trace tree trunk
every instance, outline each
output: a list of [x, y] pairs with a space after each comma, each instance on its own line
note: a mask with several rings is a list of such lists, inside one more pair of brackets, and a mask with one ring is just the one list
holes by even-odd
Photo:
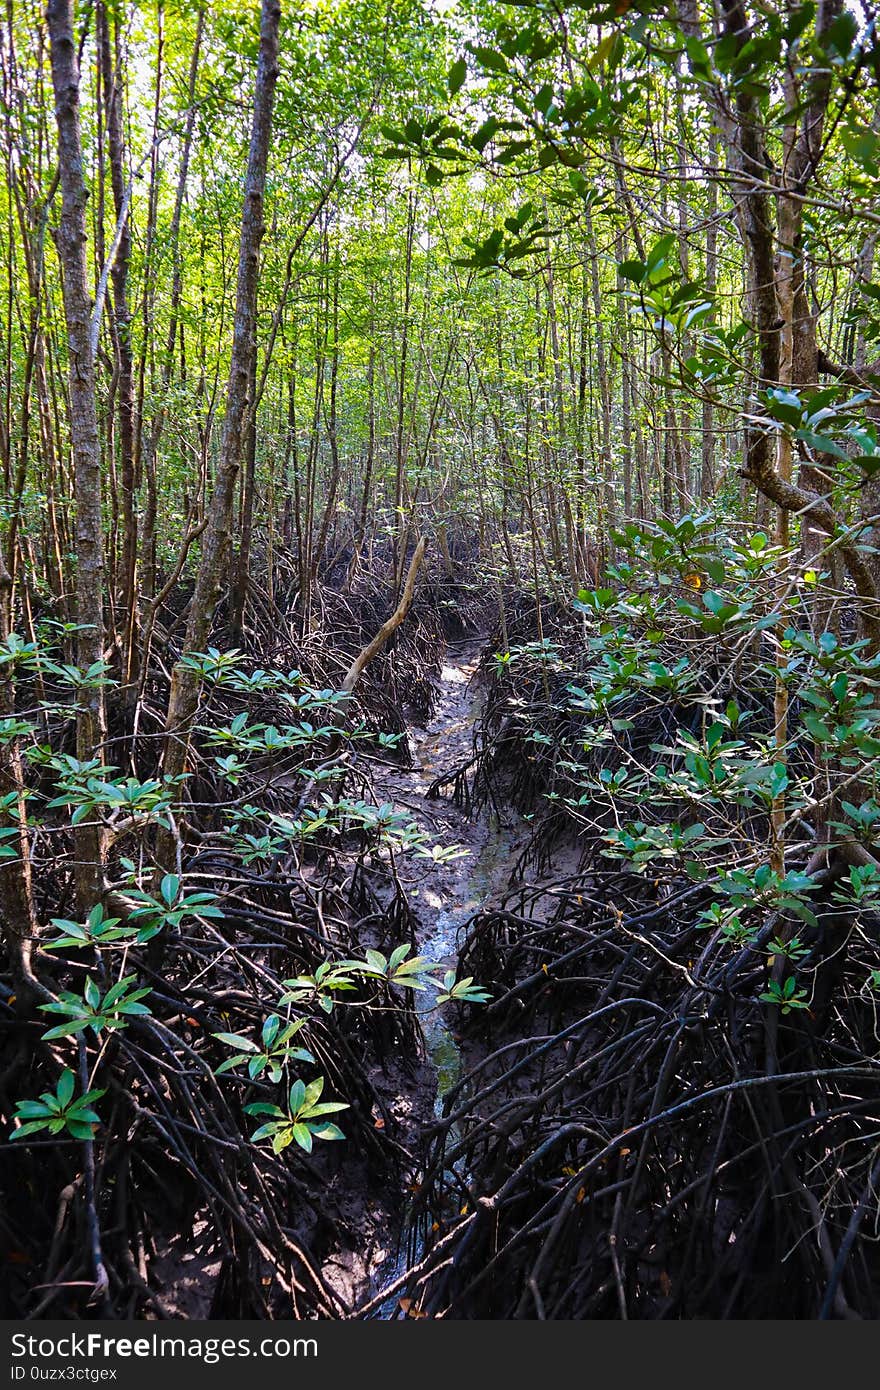
[[135, 390], [131, 327], [132, 317], [128, 299], [128, 281], [131, 252], [130, 222], [126, 212], [125, 149], [119, 55], [112, 52], [110, 22], [106, 4], [100, 3], [98, 10], [98, 28], [101, 65], [107, 111], [107, 135], [113, 198], [116, 217], [122, 220], [118, 249], [111, 271], [118, 376], [117, 395], [122, 531], [119, 607], [125, 626], [123, 641], [123, 683], [127, 688], [130, 707], [136, 694], [138, 651], [138, 628], [136, 574], [138, 530], [135, 502]]
[[[205, 650], [228, 551], [236, 481], [240, 465], [244, 433], [248, 421], [252, 355], [255, 349], [256, 310], [260, 245], [264, 231], [263, 210], [274, 97], [278, 71], [277, 60], [281, 8], [279, 0], [262, 0], [259, 49], [250, 144], [240, 238], [235, 322], [221, 446], [197, 578], [186, 629], [185, 648], [189, 652]], [[163, 764], [166, 774], [176, 776], [184, 772], [192, 720], [198, 705], [200, 690], [199, 674], [178, 663], [174, 668], [166, 720]], [[164, 862], [172, 848], [167, 832], [161, 846], [160, 861]]]
[[[83, 672], [103, 661], [103, 564], [100, 454], [95, 394], [95, 350], [91, 324], [92, 307], [87, 274], [86, 189], [81, 146], [78, 55], [74, 37], [72, 0], [50, 0], [47, 11], [57, 131], [62, 208], [56, 240], [63, 276], [63, 296], [69, 358], [70, 436], [74, 462], [74, 488], [76, 504], [76, 583], [77, 664]], [[75, 829], [76, 885], [80, 909], [89, 910], [101, 892], [102, 838], [98, 825], [83, 822]], [[83, 762], [99, 754], [105, 737], [104, 689], [99, 681], [82, 687], [78, 700], [76, 726], [77, 757]]]

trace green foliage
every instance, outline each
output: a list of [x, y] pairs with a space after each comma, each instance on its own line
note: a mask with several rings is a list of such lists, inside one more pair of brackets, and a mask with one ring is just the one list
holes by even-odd
[[[770, 816], [781, 804], [796, 841], [801, 820], [811, 815], [817, 767], [845, 768], [865, 788], [860, 799], [837, 798], [828, 825], [834, 835], [874, 848], [880, 823], [880, 798], [867, 792], [875, 789], [878, 751], [877, 658], [862, 639], [846, 641], [827, 631], [815, 636], [810, 625], [810, 587], [792, 588], [783, 606], [776, 603], [766, 576], [791, 561], [760, 532], [730, 533], [710, 514], [653, 523], [628, 523], [614, 534], [619, 549], [614, 571], [617, 588], [582, 589], [571, 604], [583, 625], [583, 662], [577, 669], [555, 653], [555, 709], [520, 700], [517, 715], [524, 745], [552, 751], [556, 783], [548, 798], [609, 858], [624, 862], [644, 876], [661, 874], [674, 893], [677, 878], [711, 886], [715, 900], [700, 910], [700, 925], [716, 930], [736, 950], [754, 943], [772, 916], [817, 928], [816, 894], [822, 879], [795, 866], [775, 868]], [[498, 675], [512, 690], [538, 690], [539, 649], [525, 645], [495, 658]], [[874, 911], [880, 871], [861, 865], [831, 891], [833, 900], [852, 911]], [[712, 671], [730, 669], [765, 631], [769, 641], [745, 668], [734, 697]], [[785, 686], [789, 711], [785, 746], [775, 741], [767, 691]], [[791, 932], [775, 934], [771, 953], [798, 963], [811, 948]], [[667, 734], [633, 757], [629, 752], [641, 726], [661, 722]]]
[[45, 944], [43, 949], [52, 950], [89, 946], [98, 948], [133, 939], [137, 934], [137, 928], [119, 925], [121, 918], [107, 916], [103, 905], [97, 904], [82, 923], [67, 919], [53, 918], [50, 924], [61, 934]]
[[213, 1035], [219, 1040], [236, 1050], [235, 1055], [222, 1063], [216, 1070], [217, 1076], [246, 1063], [249, 1080], [257, 1080], [265, 1070], [270, 1081], [276, 1084], [280, 1082], [285, 1067], [292, 1062], [314, 1063], [314, 1056], [305, 1048], [293, 1045], [293, 1040], [305, 1026], [306, 1020], [302, 1018], [283, 1026], [280, 1016], [271, 1013], [264, 1021], [260, 1033], [259, 1044], [241, 1035], [221, 1032]]
[[129, 913], [129, 921], [137, 926], [136, 940], [139, 944], [149, 940], [165, 928], [178, 929], [187, 919], [217, 919], [223, 917], [223, 912], [217, 903], [217, 895], [207, 891], [186, 892], [179, 875], [167, 874], [162, 877], [157, 897], [137, 889], [131, 891], [129, 897], [137, 906]]
[[288, 1092], [286, 1110], [268, 1102], [254, 1102], [244, 1107], [246, 1113], [253, 1116], [269, 1116], [251, 1135], [252, 1142], [270, 1139], [273, 1152], [278, 1154], [295, 1142], [305, 1152], [310, 1153], [315, 1139], [327, 1141], [344, 1139], [344, 1134], [335, 1123], [328, 1121], [325, 1117], [349, 1108], [345, 1103], [320, 1101], [325, 1078], [319, 1077], [307, 1085], [300, 1080], [294, 1082]]
[[388, 959], [378, 950], [367, 950], [364, 962], [354, 960], [343, 962], [341, 966], [366, 979], [376, 979], [408, 989], [421, 991], [426, 988], [424, 981], [433, 968], [433, 963], [420, 956], [410, 956], [411, 947], [405, 943], [395, 948]]
[[48, 809], [62, 807], [71, 809], [70, 823], [74, 826], [95, 818], [111, 825], [122, 817], [169, 827], [168, 813], [174, 803], [181, 778], [152, 779], [142, 782], [130, 777], [110, 780], [110, 775], [117, 769], [104, 765], [96, 765], [97, 759], [77, 766], [74, 759], [49, 757], [45, 762], [59, 770], [58, 795], [47, 802]]
[[152, 991], [148, 988], [133, 988], [138, 976], [133, 973], [119, 980], [102, 994], [101, 988], [91, 977], [87, 977], [82, 996], [66, 990], [61, 992], [57, 1000], [40, 1005], [41, 1011], [65, 1017], [67, 1021], [52, 1028], [42, 1035], [45, 1041], [82, 1033], [89, 1028], [97, 1038], [104, 1031], [112, 1032], [125, 1028], [130, 1018], [150, 1015], [150, 1008], [140, 1001]]
[[435, 1005], [451, 1002], [483, 1003], [492, 996], [475, 986], [470, 978], [456, 982], [455, 972], [444, 972], [442, 983], [436, 978], [438, 967], [425, 957], [410, 954], [412, 947], [405, 943], [396, 947], [388, 957], [378, 950], [368, 949], [363, 960], [351, 959], [335, 963], [325, 962], [311, 975], [305, 975], [284, 981], [287, 991], [279, 1001], [280, 1005], [315, 1003], [326, 1013], [332, 1013], [339, 993], [350, 993], [356, 989], [358, 981], [374, 982], [411, 991], [423, 992], [430, 986], [437, 990]]
[[470, 1003], [485, 1003], [492, 997], [486, 990], [474, 984], [473, 977], [465, 977], [460, 980], [456, 980], [455, 971], [446, 971], [443, 976], [442, 985], [435, 1002], [439, 1005], [447, 1002]]
[[[350, 774], [400, 741], [336, 687], [351, 653], [324, 620], [320, 565], [356, 547], [405, 556], [410, 529], [449, 527], [453, 576], [439, 603], [498, 594], [506, 623], [492, 673], [516, 738], [559, 818], [647, 894], [694, 894], [696, 920], [734, 952], [753, 947], [794, 972], [760, 996], [786, 1014], [808, 1007], [798, 980], [829, 904], [862, 931], [880, 907], [880, 868], [859, 863], [829, 887], [805, 871], [817, 834], [870, 857], [880, 832], [880, 659], [857, 624], [871, 615], [853, 559], [877, 569], [871, 486], [880, 470], [876, 379], [863, 368], [880, 342], [880, 288], [865, 252], [880, 193], [875, 92], [880, 66], [873, 21], [807, 4], [762, 5], [736, 33], [705, 6], [684, 21], [674, 7], [652, 2], [393, 7], [353, 3], [285, 15], [260, 274], [260, 353], [255, 452], [241, 499], [255, 501], [251, 604], [272, 648], [261, 667], [240, 649], [179, 652], [186, 605], [203, 557], [200, 518], [215, 475], [219, 385], [227, 377], [245, 122], [257, 42], [252, 7], [207, 8], [192, 100], [188, 92], [195, 19], [186, 7], [156, 14], [120, 11], [127, 166], [151, 171], [131, 184], [129, 280], [141, 443], [130, 497], [117, 425], [121, 338], [115, 316], [100, 323], [96, 398], [106, 519], [107, 631], [100, 661], [79, 660], [76, 596], [86, 560], [70, 490], [66, 339], [57, 252], [43, 225], [56, 189], [50, 124], [36, 11], [11, 6], [7, 24], [20, 78], [7, 114], [8, 327], [4, 375], [9, 492], [0, 502], [0, 529], [10, 586], [0, 658], [3, 687], [0, 862], [11, 877], [31, 858], [51, 929], [40, 945], [78, 986], [41, 1007], [60, 1022], [43, 1040], [101, 1039], [149, 1013], [146, 963], [168, 946], [199, 947], [227, 916], [231, 951], [242, 914], [317, 861], [380, 869], [402, 853], [442, 865], [465, 851], [431, 841], [408, 813]], [[436, 1005], [485, 1003], [488, 992], [400, 946], [338, 961], [304, 953], [281, 988], [256, 995], [234, 1032], [203, 1032], [193, 1048], [238, 1086], [285, 1086], [285, 1106], [248, 1105], [275, 1151], [340, 1137], [318, 1080], [291, 1083], [291, 1067], [317, 1065], [302, 1038], [336, 1023], [336, 1008], [396, 1008], [418, 991]], [[813, 351], [809, 386], [769, 372], [775, 328], [755, 312], [754, 218], [737, 183], [744, 164], [773, 212], [770, 262], [803, 266], [816, 341], [845, 364], [840, 372]], [[756, 440], [819, 494], [833, 519], [816, 521], [798, 498], [784, 545], [754, 506]], [[186, 776], [164, 778], [159, 751], [168, 676], [191, 674], [204, 686]], [[55, 1093], [19, 1103], [20, 1130], [90, 1138], [98, 1119], [65, 1070]], [[73, 878], [83, 828], [97, 826], [108, 850], [91, 912], [50, 905], [55, 885]], [[93, 36], [82, 35], [84, 163], [109, 188]], [[791, 148], [815, 106], [826, 123], [797, 197], [801, 226], [790, 247], [780, 240]], [[110, 735], [81, 759], [70, 722], [99, 695], [110, 697]], [[136, 614], [124, 614], [125, 502], [151, 525], [133, 528], [139, 581], [150, 570]], [[523, 596], [560, 625], [560, 638], [526, 641], [508, 620]], [[114, 231], [110, 197], [90, 202], [88, 261], [100, 266]], [[753, 163], [732, 145], [737, 121], [766, 144]], [[124, 649], [129, 616], [148, 650], [142, 673]], [[176, 189], [191, 112], [194, 142], [188, 186]], [[166, 835], [179, 847], [178, 873], [155, 870]], [[146, 88], [157, 78], [162, 158]], [[353, 615], [361, 598], [352, 569], [343, 596]], [[459, 558], [472, 538], [480, 539], [475, 567]], [[770, 694], [789, 705], [783, 726]]]
[[315, 1003], [326, 1014], [332, 1013], [336, 1003], [336, 996], [341, 993], [349, 993], [356, 989], [354, 977], [343, 965], [325, 961], [316, 968], [313, 974], [304, 974], [283, 981], [286, 991], [278, 1001], [280, 1007], [292, 1004], [306, 1004]]
[[75, 1139], [84, 1140], [92, 1138], [100, 1119], [92, 1104], [106, 1093], [103, 1089], [91, 1089], [74, 1100], [75, 1080], [73, 1070], [66, 1068], [62, 1071], [54, 1093], [46, 1090], [37, 1100], [21, 1100], [16, 1103], [15, 1119], [20, 1122], [9, 1138], [14, 1141], [44, 1131], [55, 1136], [65, 1132]]
[[781, 983], [774, 981], [770, 982], [767, 990], [759, 996], [760, 1000], [780, 1008], [780, 1012], [784, 1015], [796, 1010], [809, 1009], [806, 991], [798, 987], [796, 977], [790, 976]]

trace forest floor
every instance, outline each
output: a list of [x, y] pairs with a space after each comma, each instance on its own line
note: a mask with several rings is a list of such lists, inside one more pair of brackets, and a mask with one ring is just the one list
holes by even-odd
[[[485, 635], [449, 643], [434, 678], [433, 713], [425, 723], [407, 725], [408, 767], [387, 759], [370, 763], [363, 792], [376, 805], [390, 803], [422, 831], [428, 844], [453, 852], [437, 861], [411, 853], [397, 856], [392, 868], [412, 912], [414, 953], [453, 972], [458, 968], [460, 931], [477, 913], [501, 900], [510, 885], [511, 871], [529, 833], [528, 822], [509, 807], [500, 813], [486, 805], [473, 815], [456, 803], [451, 788], [453, 774], [473, 760], [475, 727], [483, 709], [485, 695], [478, 664], [487, 641]], [[479, 1044], [463, 1042], [457, 1032], [456, 1009], [433, 1006], [434, 992], [427, 990], [412, 995], [423, 1041], [423, 1052], [383, 1054], [367, 1072], [376, 1102], [371, 1123], [388, 1131], [402, 1155], [399, 1184], [379, 1183], [368, 1159], [349, 1151], [344, 1163], [308, 1162], [312, 1175], [323, 1187], [319, 1210], [303, 1215], [310, 1230], [316, 1220], [329, 1236], [319, 1270], [322, 1281], [351, 1316], [365, 1305], [373, 1305], [369, 1317], [400, 1317], [396, 1287], [423, 1249], [423, 1234], [411, 1225], [411, 1194], [418, 1189], [430, 1126], [442, 1112], [443, 1097], [480, 1054]], [[194, 1223], [165, 1238], [154, 1232], [157, 1250], [151, 1270], [166, 1316], [194, 1319], [210, 1318], [221, 1268], [208, 1212], [198, 1212]], [[400, 942], [377, 939], [362, 942], [386, 951]], [[396, 1291], [383, 1302], [378, 1296], [388, 1287]], [[264, 1283], [272, 1273], [265, 1264]]]
[[[763, 924], [760, 942], [731, 951], [720, 931], [708, 936], [700, 914], [715, 884], [686, 873], [688, 850], [665, 876], [605, 854], [612, 817], [595, 798], [600, 777], [567, 783], [565, 749], [595, 750], [600, 772], [616, 757], [642, 767], [691, 716], [690, 706], [661, 696], [656, 709], [637, 688], [616, 705], [621, 741], [592, 744], [570, 701], [597, 673], [576, 621], [562, 628], [552, 661], [531, 637], [527, 612], [517, 636], [515, 677], [490, 655], [499, 641], [487, 635], [443, 644], [440, 626], [424, 625], [432, 641], [391, 647], [366, 707], [385, 740], [366, 739], [347, 750], [349, 796], [390, 829], [386, 839], [341, 833], [299, 859], [279, 857], [277, 876], [253, 872], [269, 903], [268, 945], [229, 961], [236, 937], [182, 939], [169, 972], [170, 1005], [207, 1015], [201, 1034], [226, 1021], [192, 985], [189, 951], [215, 961], [222, 1009], [230, 990], [247, 1025], [263, 1006], [263, 973], [274, 982], [309, 956], [310, 910], [323, 929], [317, 959], [405, 947], [465, 986], [472, 975], [489, 1000], [433, 1007], [437, 990], [370, 992], [367, 1009], [332, 1009], [313, 1031], [334, 1094], [344, 1097], [344, 1143], [256, 1158], [262, 1165], [247, 1187], [249, 1119], [217, 1136], [237, 1185], [228, 1198], [260, 1233], [241, 1252], [199, 1171], [213, 1153], [207, 1145], [190, 1167], [170, 1162], [145, 1130], [132, 1150], [140, 1267], [144, 1315], [198, 1319], [221, 1317], [443, 1318], [764, 1316], [767, 1308], [806, 1318], [827, 1304], [835, 1317], [874, 1308], [875, 1246], [844, 1291], [834, 1279], [832, 1245], [816, 1246], [821, 1221], [843, 1242], [876, 1186], [876, 1002], [860, 985], [875, 960], [875, 935], [854, 937], [846, 989], [852, 1028], [824, 1039], [824, 1000], [771, 1025], [773, 1091], [766, 1061], [766, 946], [779, 917]], [[42, 1227], [55, 1244], [32, 1259], [43, 1289], [86, 1287], [78, 1246], [65, 1257], [48, 1218]], [[812, 898], [817, 930], [838, 930], [840, 911], [828, 893]], [[284, 776], [271, 807], [289, 816], [299, 784]], [[43, 1147], [35, 1165], [51, 1195], [56, 1153]], [[104, 1229], [110, 1251], [123, 1220], [107, 1205]], [[298, 1283], [291, 1292], [282, 1237], [293, 1243]], [[806, 1278], [794, 1281], [786, 1262], [804, 1258]], [[220, 858], [215, 881], [222, 890], [233, 874]], [[842, 1153], [851, 1164], [845, 1187], [836, 1187]], [[769, 716], [757, 686], [756, 721]], [[133, 1027], [135, 1060], [148, 1055]], [[784, 1144], [777, 1169], [767, 1144]], [[69, 1316], [92, 1315], [70, 1300]], [[273, 926], [290, 925], [291, 946]], [[558, 808], [586, 806], [581, 819]], [[269, 957], [282, 943], [284, 967]]]

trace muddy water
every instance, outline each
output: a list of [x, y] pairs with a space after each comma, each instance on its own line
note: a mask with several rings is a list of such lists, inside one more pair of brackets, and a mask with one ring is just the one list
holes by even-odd
[[[447, 790], [440, 798], [428, 799], [428, 790], [436, 778], [467, 761], [473, 750], [473, 730], [482, 706], [482, 692], [474, 679], [482, 643], [470, 642], [448, 647], [438, 681], [434, 716], [426, 728], [409, 730], [413, 766], [407, 770], [385, 769], [373, 779], [376, 797], [405, 810], [434, 843], [459, 846], [465, 853], [451, 861], [436, 863], [411, 855], [399, 865], [399, 874], [418, 918], [418, 954], [452, 970], [457, 966], [459, 929], [507, 884], [519, 827], [513, 821], [502, 823], [494, 813], [486, 812], [471, 820], [453, 803]], [[431, 1008], [433, 991], [415, 995], [427, 1055], [426, 1082], [432, 1093], [420, 1105], [425, 1118], [442, 1111], [443, 1098], [458, 1078], [462, 1060], [449, 1010]], [[405, 1257], [392, 1240], [387, 1257], [371, 1273], [369, 1282], [374, 1293], [391, 1284], [406, 1268]], [[398, 1308], [393, 1298], [379, 1311], [379, 1317], [395, 1317]], [[396, 1244], [404, 1241], [405, 1231], [398, 1231]]]
[[[482, 706], [482, 693], [473, 683], [481, 646], [470, 643], [448, 649], [439, 678], [434, 718], [426, 729], [409, 731], [413, 768], [404, 772], [390, 771], [378, 782], [377, 791], [409, 812], [433, 842], [461, 848], [461, 856], [440, 865], [412, 857], [399, 871], [419, 920], [418, 954], [452, 970], [456, 969], [459, 929], [483, 906], [494, 890], [507, 880], [514, 831], [489, 812], [471, 821], [452, 801], [448, 793], [429, 801], [427, 791], [437, 777], [466, 761], [472, 752], [473, 728]], [[434, 1108], [439, 1114], [443, 1097], [457, 1079], [461, 1057], [450, 1024], [448, 1010], [432, 1008], [432, 993], [416, 994], [416, 1007], [424, 1034], [427, 1054], [436, 1069], [437, 1091]]]

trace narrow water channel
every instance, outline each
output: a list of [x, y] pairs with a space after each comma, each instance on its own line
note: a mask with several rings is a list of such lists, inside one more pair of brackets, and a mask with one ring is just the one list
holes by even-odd
[[[472, 754], [474, 726], [482, 707], [483, 692], [474, 678], [483, 642], [473, 640], [448, 647], [438, 681], [434, 714], [427, 727], [409, 729], [412, 768], [384, 770], [375, 780], [375, 794], [405, 810], [435, 843], [460, 846], [462, 855], [440, 864], [410, 856], [398, 870], [418, 919], [417, 937], [419, 954], [454, 971], [458, 963], [458, 935], [462, 926], [508, 883], [517, 827], [504, 823], [489, 809], [471, 819], [446, 794], [429, 800], [428, 791], [437, 778], [465, 762]], [[442, 1113], [443, 1098], [459, 1077], [461, 1055], [449, 1009], [432, 1008], [432, 994], [416, 994], [416, 1005], [423, 1031], [434, 1114]], [[405, 1229], [400, 1230], [388, 1257], [371, 1281], [375, 1292], [393, 1283], [407, 1268]], [[379, 1310], [378, 1317], [392, 1318], [398, 1314], [394, 1296]]]
[[[434, 714], [427, 727], [409, 730], [413, 766], [406, 770], [390, 769], [377, 778], [376, 792], [407, 811], [435, 843], [460, 847], [463, 855], [442, 864], [412, 857], [398, 869], [418, 919], [418, 954], [452, 970], [456, 970], [458, 932], [506, 878], [514, 840], [513, 827], [503, 825], [490, 809], [470, 820], [447, 794], [428, 800], [428, 791], [436, 779], [466, 761], [473, 751], [474, 725], [481, 713], [482, 693], [473, 680], [483, 644], [472, 641], [448, 647], [439, 678]], [[432, 994], [416, 994], [416, 1005], [425, 1039], [425, 1049], [437, 1073], [436, 1112], [440, 1111], [443, 1097], [459, 1075], [460, 1057], [447, 1010], [431, 1008]]]

